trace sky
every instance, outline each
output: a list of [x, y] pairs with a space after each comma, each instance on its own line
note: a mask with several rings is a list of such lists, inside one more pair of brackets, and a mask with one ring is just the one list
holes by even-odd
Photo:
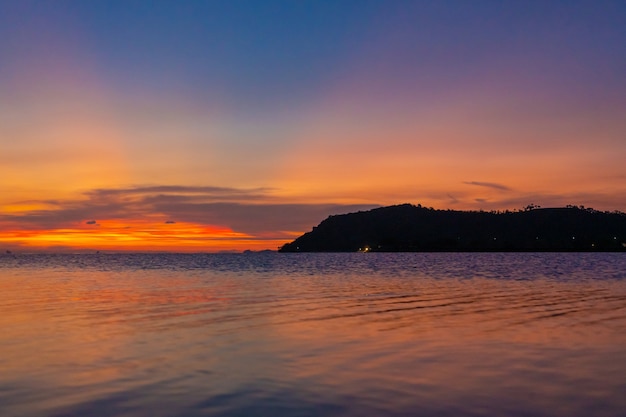
[[440, 209], [477, 210], [519, 209], [531, 203], [545, 207], [583, 205], [601, 210], [626, 211], [626, 1], [445, 1], [322, 0], [280, 1], [135, 1], [0, 0], [0, 249], [30, 251], [120, 250], [205, 252], [274, 249], [305, 232], [330, 215], [410, 202]]

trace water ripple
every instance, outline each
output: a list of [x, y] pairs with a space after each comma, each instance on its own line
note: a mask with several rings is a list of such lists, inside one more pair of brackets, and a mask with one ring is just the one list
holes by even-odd
[[236, 416], [259, 415], [286, 416], [409, 416], [617, 416], [626, 408], [626, 292], [626, 258], [621, 254], [435, 254], [200, 254], [190, 255], [154, 254], [22, 255], [0, 258], [0, 351], [0, 416]]

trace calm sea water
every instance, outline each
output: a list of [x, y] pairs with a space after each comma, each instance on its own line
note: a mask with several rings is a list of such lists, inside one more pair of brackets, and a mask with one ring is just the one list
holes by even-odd
[[483, 254], [292, 254], [260, 253], [256, 254], [140, 255], [4, 255], [0, 257], [0, 416], [528, 416], [626, 416], [626, 256], [622, 254], [495, 253]]

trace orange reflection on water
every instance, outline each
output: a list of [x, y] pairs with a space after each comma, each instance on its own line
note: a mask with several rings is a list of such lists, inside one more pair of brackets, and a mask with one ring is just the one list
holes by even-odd
[[[215, 255], [206, 255], [204, 264], [191, 255], [185, 262], [138, 263], [127, 257], [121, 270], [112, 267], [118, 258], [92, 255], [88, 264], [111, 270], [52, 268], [42, 271], [1, 272], [0, 290], [3, 295], [0, 342], [5, 346], [1, 360], [5, 375], [22, 375], [36, 385], [57, 387], [63, 395], [51, 394], [40, 402], [42, 409], [76, 403], [98, 404], [102, 397], [115, 404], [117, 391], [143, 395], [138, 404], [151, 404], [163, 394], [187, 404], [204, 404], [223, 395], [234, 399], [226, 407], [237, 407], [239, 400], [255, 402], [260, 397], [293, 405], [290, 401], [338, 402], [355, 416], [376, 409], [383, 415], [406, 415], [418, 405], [424, 414], [450, 404], [470, 414], [510, 415], [518, 409], [528, 410], [528, 415], [547, 415], [542, 411], [554, 409], [554, 415], [579, 415], [581, 400], [605, 401], [617, 408], [626, 365], [626, 308], [626, 283], [611, 281], [554, 282], [547, 280], [520, 281], [501, 279], [432, 279], [417, 272], [412, 277], [344, 275], [340, 272], [285, 275], [270, 267], [277, 257], [233, 255], [214, 263]], [[355, 405], [345, 405], [346, 398], [354, 399]]]
[[[169, 331], [184, 327], [189, 317], [210, 313], [218, 305], [229, 304], [224, 288], [209, 284], [200, 286], [182, 276], [172, 277], [171, 273], [150, 271], [144, 274], [138, 272], [127, 279], [115, 272], [88, 271], [72, 272], [52, 269], [15, 274], [0, 269], [0, 303], [3, 313], [0, 317], [2, 356], [0, 360], [4, 376], [32, 381], [29, 389], [50, 392], [50, 387], [55, 387], [50, 396], [40, 396], [36, 404], [25, 404], [31, 413], [33, 406], [43, 414], [55, 408], [93, 400], [150, 381], [174, 377], [179, 369], [167, 366], [168, 362], [181, 360], [187, 356], [176, 357], [180, 352], [195, 345], [197, 334], [184, 331], [174, 338]], [[128, 377], [137, 371], [139, 380]], [[54, 395], [54, 389], [64, 393], [60, 396]]]

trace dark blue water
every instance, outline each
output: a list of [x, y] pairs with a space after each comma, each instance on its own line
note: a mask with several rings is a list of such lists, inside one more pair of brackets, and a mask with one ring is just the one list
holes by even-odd
[[257, 254], [140, 255], [122, 254], [0, 256], [0, 416], [505, 416], [626, 416], [626, 257], [622, 254], [495, 253], [483, 254], [289, 254], [261, 253]]

